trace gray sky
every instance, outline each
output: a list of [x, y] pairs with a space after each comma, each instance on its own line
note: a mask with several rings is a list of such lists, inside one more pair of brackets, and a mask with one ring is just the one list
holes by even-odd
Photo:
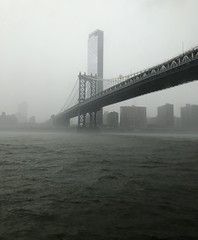
[[[160, 63], [182, 52], [182, 40], [186, 50], [198, 45], [198, 0], [192, 0], [0, 0], [0, 111], [4, 111], [9, 114], [16, 112], [17, 106], [21, 101], [27, 101], [29, 115], [35, 115], [38, 121], [46, 120], [53, 113], [58, 113], [68, 96], [77, 78], [79, 71], [87, 71], [87, 46], [88, 34], [98, 28], [104, 31], [104, 78], [116, 77], [120, 74], [127, 75]], [[179, 108], [186, 103], [198, 104], [198, 81], [188, 84], [129, 100], [126, 104], [134, 104], [148, 107], [148, 115], [153, 117], [156, 113], [156, 106], [169, 102], [175, 104], [176, 115], [179, 115]], [[117, 110], [118, 106], [113, 105], [110, 110]], [[119, 106], [125, 104], [120, 102]]]

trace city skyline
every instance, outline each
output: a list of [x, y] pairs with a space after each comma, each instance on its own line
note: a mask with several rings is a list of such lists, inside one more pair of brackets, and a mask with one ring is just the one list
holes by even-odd
[[[198, 2], [194, 0], [184, 1], [112, 1], [104, 2], [86, 1], [82, 3], [75, 1], [61, 1], [56, 5], [50, 0], [47, 5], [44, 0], [38, 1], [21, 1], [17, 4], [9, 1], [0, 1], [0, 11], [2, 18], [0, 25], [1, 32], [0, 47], [1, 52], [0, 61], [0, 110], [8, 112], [14, 112], [15, 102], [27, 101], [31, 115], [37, 116], [39, 121], [45, 121], [53, 114], [58, 113], [70, 93], [80, 70], [84, 72], [87, 68], [87, 38], [88, 34], [98, 28], [105, 32], [104, 73], [104, 78], [110, 78], [137, 72], [160, 63], [197, 45], [198, 41], [198, 33], [194, 30], [198, 21], [196, 10], [198, 6]], [[178, 116], [180, 107], [186, 103], [194, 104], [198, 103], [197, 95], [198, 81], [140, 97], [110, 107], [116, 110], [120, 105], [127, 104], [147, 105], [148, 115], [153, 117], [156, 113], [156, 106], [169, 102], [173, 102]], [[90, 11], [85, 15], [82, 9], [89, 5]]]
[[197, 217], [198, 203], [197, 173], [198, 167], [198, 65], [198, 0], [34, 0], [0, 0], [0, 195], [1, 204], [0, 219], [0, 240], [40, 240], [106, 240], [130, 240], [163, 240], [193, 240], [198, 239]]
[[147, 108], [144, 106], [121, 106], [119, 112], [113, 111], [104, 111], [103, 119], [104, 127], [112, 127], [116, 128], [115, 122], [117, 117], [117, 129], [119, 127], [122, 129], [144, 129], [148, 127], [159, 128], [182, 128], [198, 128], [198, 105], [193, 105], [187, 104], [180, 108], [180, 117], [175, 116], [174, 105], [169, 103], [157, 107], [157, 112], [156, 116], [150, 118], [147, 114]]

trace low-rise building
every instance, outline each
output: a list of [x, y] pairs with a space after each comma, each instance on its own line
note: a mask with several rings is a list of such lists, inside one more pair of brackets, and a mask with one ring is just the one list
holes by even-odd
[[165, 104], [165, 105], [158, 107], [157, 112], [158, 125], [159, 127], [163, 127], [167, 128], [174, 127], [174, 105], [172, 104]]
[[187, 105], [181, 108], [181, 126], [184, 128], [198, 128], [198, 105], [193, 105], [187, 104]]
[[120, 107], [120, 127], [126, 129], [138, 129], [145, 128], [147, 124], [147, 118], [146, 111], [146, 107], [132, 106], [122, 106], [124, 107]]
[[117, 128], [118, 126], [118, 113], [114, 111], [115, 112], [109, 112], [107, 116], [107, 125], [108, 127]]

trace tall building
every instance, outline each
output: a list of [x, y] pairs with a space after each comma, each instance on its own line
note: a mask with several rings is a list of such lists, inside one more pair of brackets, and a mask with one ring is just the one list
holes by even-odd
[[181, 126], [185, 128], [193, 128], [198, 127], [198, 105], [193, 105], [187, 104], [187, 105], [181, 108]]
[[109, 112], [108, 111], [104, 111], [103, 118], [103, 123], [106, 127], [107, 123], [107, 119]]
[[138, 129], [145, 128], [147, 124], [146, 107], [130, 106], [122, 106], [124, 107], [120, 107], [120, 126], [121, 128], [130, 129]]
[[15, 115], [8, 115], [4, 112], [2, 112], [0, 116], [0, 127], [2, 126], [6, 127], [4, 126], [9, 127], [16, 126], [18, 122], [17, 123], [17, 119]]
[[174, 127], [174, 108], [173, 104], [165, 104], [165, 105], [158, 107], [157, 112], [158, 125], [161, 127], [165, 127], [169, 128], [170, 127]]
[[[91, 75], [91, 73], [94, 77], [96, 74], [98, 78], [102, 79], [103, 77], [103, 48], [104, 42], [103, 31], [99, 30], [97, 30], [89, 34], [88, 45], [88, 75]], [[97, 113], [97, 121], [99, 125], [102, 125], [103, 119], [103, 112], [102, 110]], [[102, 81], [98, 81], [96, 85], [96, 91], [97, 93], [103, 90], [103, 83]], [[88, 93], [87, 92], [88, 96], [90, 95], [89, 91]]]
[[17, 118], [20, 123], [24, 123], [27, 122], [28, 118], [28, 112], [27, 114], [28, 109], [27, 104], [26, 102], [22, 102], [19, 104], [18, 105]]
[[137, 128], [142, 129], [140, 128], [145, 128], [147, 124], [147, 120], [146, 107], [140, 107], [132, 106], [133, 123], [133, 128]]
[[[89, 34], [88, 45], [88, 75], [94, 75], [96, 74], [99, 78], [103, 78], [103, 47], [104, 43], [103, 31], [99, 30], [97, 30]], [[103, 84], [99, 84], [99, 86], [101, 85]]]
[[198, 125], [198, 105], [191, 105], [191, 121], [192, 127], [196, 127], [197, 129]]
[[113, 128], [117, 128], [118, 126], [118, 113], [114, 111], [115, 112], [109, 112], [107, 116], [107, 126]]
[[120, 109], [120, 127], [122, 128], [129, 129], [127, 128], [132, 128], [132, 114], [131, 107], [129, 106], [121, 106]]

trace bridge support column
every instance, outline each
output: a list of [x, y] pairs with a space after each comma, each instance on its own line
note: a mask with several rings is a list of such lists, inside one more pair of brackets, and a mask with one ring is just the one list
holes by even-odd
[[86, 121], [86, 115], [84, 114], [79, 114], [78, 117], [78, 126], [81, 127], [85, 127]]
[[94, 128], [97, 127], [97, 112], [93, 112], [93, 126]]
[[89, 112], [90, 118], [90, 126], [89, 124], [90, 128], [92, 128], [93, 124], [93, 117], [92, 112]]
[[[97, 80], [92, 77], [91, 75], [91, 79], [89, 75], [87, 78], [86, 74], [83, 75], [82, 76], [80, 72], [78, 77], [79, 79], [79, 104], [83, 103], [85, 101], [86, 97], [86, 83], [89, 82], [90, 90], [89, 88], [90, 93], [90, 97], [92, 97], [96, 94], [97, 90]], [[89, 127], [96, 127], [97, 125], [96, 119], [97, 117], [97, 111], [91, 111], [90, 113], [89, 111], [90, 119], [90, 123], [88, 123]], [[86, 114], [82, 114], [80, 111], [82, 110], [79, 110], [78, 119], [78, 127], [85, 127], [86, 125]]]
[[83, 102], [85, 100], [86, 96], [86, 81], [80, 73], [78, 77], [79, 79], [79, 103]]
[[96, 80], [91, 80], [90, 83], [91, 92], [91, 96], [97, 95], [96, 94]]
[[90, 122], [89, 127], [91, 128], [95, 128], [97, 125], [97, 112], [89, 112], [90, 118]]

